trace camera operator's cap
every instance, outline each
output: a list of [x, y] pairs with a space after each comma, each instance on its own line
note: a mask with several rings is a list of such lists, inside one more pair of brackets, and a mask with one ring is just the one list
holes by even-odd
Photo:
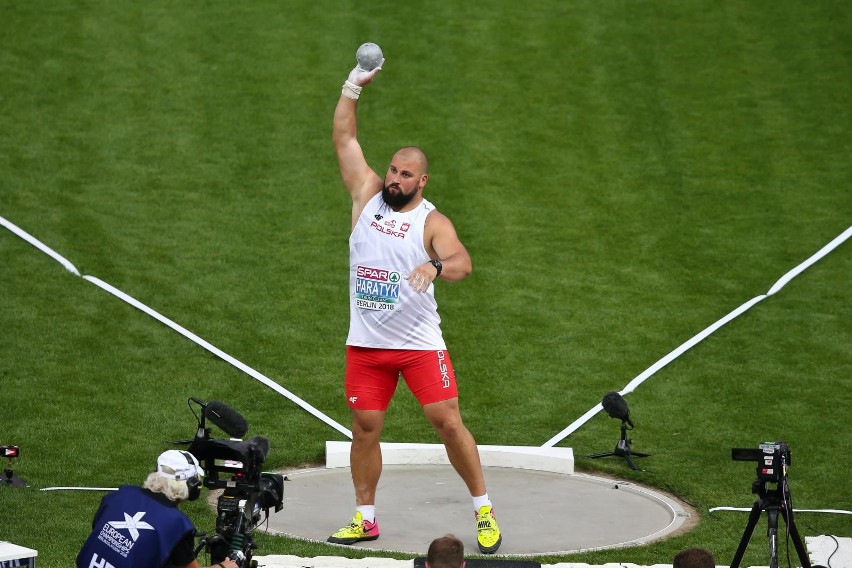
[[[157, 474], [168, 479], [182, 480], [186, 480], [192, 477], [203, 477], [204, 473], [197, 459], [189, 451], [173, 450], [167, 450], [158, 457], [157, 464]], [[168, 468], [175, 473], [164, 472], [164, 467]]]

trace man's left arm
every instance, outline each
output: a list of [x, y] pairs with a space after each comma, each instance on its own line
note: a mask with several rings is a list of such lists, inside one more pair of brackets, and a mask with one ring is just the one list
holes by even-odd
[[429, 262], [417, 266], [408, 277], [410, 283], [417, 291], [424, 292], [437, 277], [450, 282], [460, 281], [472, 273], [472, 263], [469, 253], [461, 242], [451, 221], [438, 211], [432, 211], [429, 215], [426, 222], [424, 239], [426, 249], [431, 259], [440, 261], [441, 269], [439, 274], [438, 268]]

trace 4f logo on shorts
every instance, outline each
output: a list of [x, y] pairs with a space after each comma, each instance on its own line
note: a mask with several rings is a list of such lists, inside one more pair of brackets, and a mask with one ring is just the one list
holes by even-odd
[[356, 402], [358, 398], [357, 396], [352, 396], [348, 399], [350, 403], [354, 405]]

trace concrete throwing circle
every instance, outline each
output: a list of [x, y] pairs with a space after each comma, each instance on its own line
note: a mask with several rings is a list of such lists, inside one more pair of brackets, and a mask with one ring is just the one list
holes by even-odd
[[[488, 490], [503, 537], [497, 556], [548, 555], [643, 544], [678, 531], [690, 520], [691, 514], [675, 499], [631, 483], [580, 474], [565, 474], [510, 468], [484, 467]], [[452, 532], [464, 542], [466, 555], [478, 554], [472, 502], [465, 485], [450, 465], [384, 465], [377, 493], [376, 514], [381, 533], [379, 540], [357, 543], [352, 547], [377, 551], [410, 553], [423, 556], [433, 538]], [[325, 542], [328, 536], [347, 523], [354, 513], [354, 495], [349, 468], [289, 470], [284, 487], [284, 509], [270, 516], [266, 531], [311, 541]]]

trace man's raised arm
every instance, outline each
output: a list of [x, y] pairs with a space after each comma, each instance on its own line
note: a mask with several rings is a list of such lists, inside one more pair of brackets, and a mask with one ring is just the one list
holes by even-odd
[[[354, 207], [360, 207], [381, 188], [381, 179], [371, 169], [367, 163], [357, 137], [356, 107], [362, 88], [369, 83], [381, 69], [381, 65], [369, 72], [356, 66], [350, 73], [342, 88], [342, 92], [334, 113], [333, 126], [333, 141], [337, 155], [341, 174], [345, 187], [352, 197]], [[356, 217], [353, 210], [353, 222]]]

